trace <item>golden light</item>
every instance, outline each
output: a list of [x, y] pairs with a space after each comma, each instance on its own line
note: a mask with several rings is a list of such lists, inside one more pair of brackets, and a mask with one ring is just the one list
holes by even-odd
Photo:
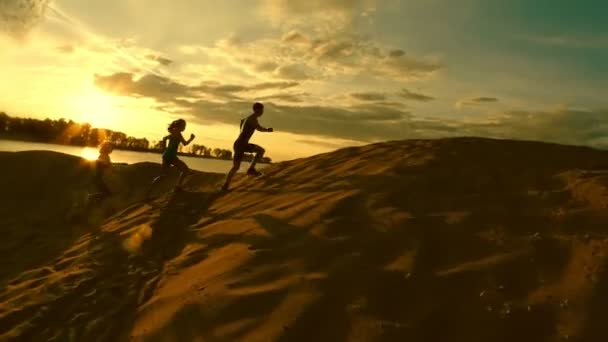
[[80, 156], [84, 159], [91, 161], [95, 160], [98, 158], [99, 154], [98, 150], [94, 148], [90, 147], [84, 147], [81, 151]]
[[80, 116], [81, 123], [89, 123], [92, 127], [101, 128], [116, 129], [119, 123], [121, 109], [116, 97], [105, 93], [91, 85], [87, 85], [80, 93], [74, 95], [72, 102], [72, 107], [76, 114]]

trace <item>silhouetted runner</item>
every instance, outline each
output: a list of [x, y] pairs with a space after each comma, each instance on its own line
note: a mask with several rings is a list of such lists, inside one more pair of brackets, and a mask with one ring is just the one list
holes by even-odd
[[99, 155], [95, 163], [95, 171], [94, 175], [93, 180], [98, 192], [90, 195], [89, 198], [94, 200], [97, 199], [101, 199], [110, 196], [112, 193], [106, 184], [103, 179], [105, 173], [112, 165], [111, 159], [109, 155], [113, 152], [113, 146], [110, 142], [104, 141], [99, 148]]
[[[182, 119], [179, 119], [174, 121], [169, 125], [168, 130], [170, 134], [164, 137], [162, 141], [163, 147], [165, 147], [162, 157], [162, 165], [161, 174], [153, 180], [146, 193], [146, 198], [148, 198], [153, 186], [166, 176], [168, 170], [171, 166], [175, 166], [181, 171], [179, 179], [174, 191], [182, 191], [181, 186], [185, 177], [191, 172], [187, 165], [181, 160], [177, 156], [179, 144], [182, 143], [185, 147], [195, 138], [194, 134], [191, 134], [190, 139], [186, 141], [182, 134], [186, 127], [186, 121]], [[169, 141], [167, 146], [167, 140]]]
[[99, 156], [95, 162], [95, 173], [93, 177], [93, 182], [97, 188], [97, 192], [89, 195], [89, 199], [101, 199], [110, 196], [112, 193], [106, 184], [103, 180], [103, 177], [107, 170], [112, 167], [112, 160], [110, 159], [110, 155], [114, 149], [114, 147], [109, 141], [104, 141], [99, 147]]
[[246, 118], [241, 120], [240, 129], [241, 129], [240, 133], [233, 146], [234, 150], [233, 165], [227, 176], [224, 184], [221, 189], [224, 191], [228, 190], [231, 181], [236, 172], [238, 171], [245, 153], [255, 153], [255, 156], [251, 163], [247, 173], [249, 175], [258, 176], [262, 174], [255, 169], [255, 165], [263, 157], [265, 150], [260, 146], [248, 142], [256, 130], [264, 132], [273, 132], [273, 128], [265, 128], [260, 125], [257, 119], [262, 116], [264, 112], [264, 105], [256, 102], [253, 106], [253, 113]]

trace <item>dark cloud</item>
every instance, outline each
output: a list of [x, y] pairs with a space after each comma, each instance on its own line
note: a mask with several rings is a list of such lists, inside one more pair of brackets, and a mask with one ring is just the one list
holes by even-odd
[[328, 62], [334, 71], [344, 69], [355, 70], [360, 73], [365, 73], [373, 70], [375, 75], [402, 80], [425, 79], [444, 67], [439, 61], [427, 58], [417, 58], [406, 56], [402, 50], [387, 50], [378, 46], [376, 42], [355, 34], [342, 34], [314, 40], [311, 47], [309, 60], [316, 62], [319, 66], [326, 67]]
[[296, 139], [295, 142], [311, 145], [318, 146], [325, 148], [333, 149], [337, 149], [348, 146], [351, 146], [352, 143], [341, 143], [343, 144], [331, 142], [315, 140], [311, 139]]
[[283, 65], [276, 69], [275, 74], [278, 78], [282, 79], [293, 80], [308, 80], [314, 78], [309, 67], [307, 65], [294, 63], [294, 64]]
[[277, 100], [283, 102], [298, 103], [302, 103], [306, 101], [306, 96], [307, 98], [310, 94], [308, 93], [297, 93], [293, 94], [276, 94], [260, 97], [259, 96], [258, 100], [263, 101], [273, 101]]
[[267, 82], [259, 83], [251, 87], [249, 89], [256, 90], [279, 89], [285, 89], [295, 87], [299, 85], [299, 84], [300, 83], [291, 81], [292, 82]]
[[401, 57], [405, 55], [405, 53], [404, 51], [399, 49], [394, 49], [396, 50], [392, 50], [389, 52], [389, 56], [394, 58]]
[[392, 57], [386, 57], [377, 61], [377, 65], [375, 71], [380, 71], [386, 76], [392, 77], [396, 79], [410, 80], [419, 79], [426, 79], [432, 75], [443, 67], [440, 62], [429, 59], [417, 59], [405, 56], [390, 58]]
[[99, 88], [113, 94], [126, 96], [139, 97], [145, 97], [152, 98], [160, 102], [166, 102], [177, 97], [196, 97], [201, 91], [195, 87], [190, 87], [165, 77], [149, 74], [146, 75], [137, 80], [134, 80], [134, 74], [124, 72], [106, 76], [98, 75], [94, 75], [94, 84]]
[[22, 38], [34, 27], [43, 20], [50, 0], [0, 0], [0, 32], [4, 33], [16, 38]]
[[338, 59], [344, 57], [348, 57], [352, 56], [356, 53], [355, 48], [355, 42], [351, 41], [327, 41], [317, 46], [313, 49], [318, 59]]
[[173, 61], [167, 58], [160, 56], [149, 54], [144, 57], [149, 60], [155, 61], [164, 66], [167, 66], [173, 63]]
[[308, 37], [297, 31], [290, 31], [281, 37], [264, 41], [265, 53], [271, 56], [279, 56], [274, 60], [267, 60], [250, 53], [257, 48], [257, 41], [239, 45], [216, 44], [216, 48], [222, 50], [222, 54], [235, 66], [279, 79], [294, 80], [327, 79], [342, 75], [364, 75], [386, 79], [411, 81], [430, 78], [438, 71], [444, 67], [441, 62], [433, 58], [408, 56], [403, 50], [383, 48], [376, 42], [364, 36], [351, 32], [339, 32], [319, 33], [315, 36]]
[[534, 111], [522, 110], [506, 112], [489, 127], [483, 127], [485, 131], [489, 131], [503, 137], [539, 140], [559, 143], [594, 146], [608, 149], [608, 109], [583, 110], [577, 109], [564, 108], [559, 110], [549, 111]]
[[362, 93], [351, 93], [350, 96], [356, 99], [364, 101], [384, 101], [386, 98], [386, 94], [382, 93], [374, 92], [366, 92]]
[[[271, 94], [264, 99], [266, 114], [263, 119], [265, 125], [273, 127], [278, 131], [300, 134], [340, 138], [365, 142], [370, 141], [415, 138], [432, 138], [456, 136], [479, 136], [503, 138], [538, 140], [569, 144], [586, 145], [608, 148], [608, 109], [600, 110], [564, 109], [549, 111], [508, 111], [494, 117], [480, 118], [478, 122], [462, 121], [451, 119], [423, 119], [385, 101], [370, 102], [350, 107], [311, 105], [301, 105], [308, 94], [293, 94]], [[239, 92], [242, 88], [234, 86], [208, 82], [203, 86], [188, 86], [163, 77], [147, 75], [136, 80], [131, 73], [118, 73], [107, 76], [96, 75], [95, 84], [103, 90], [119, 95], [154, 99], [158, 107], [170, 112], [176, 111], [189, 116], [192, 121], [203, 124], [222, 123], [238, 125], [239, 120], [251, 111], [251, 103], [260, 99], [232, 97], [222, 101], [212, 101], [200, 96], [213, 92]], [[257, 87], [276, 89], [293, 85], [293, 83], [260, 83]], [[273, 102], [279, 100], [299, 105], [284, 105]]]
[[290, 43], [304, 44], [309, 43], [309, 38], [301, 33], [297, 31], [293, 30], [285, 34], [281, 39], [283, 42]]
[[407, 105], [401, 102], [389, 101], [377, 101], [372, 103], [375, 104], [373, 105], [380, 106], [394, 108], [398, 108], [402, 109], [407, 107]]
[[227, 84], [221, 84], [217, 82], [201, 82], [199, 85], [193, 86], [174, 81], [166, 77], [148, 74], [136, 80], [134, 79], [135, 74], [123, 72], [110, 75], [94, 75], [94, 84], [99, 88], [113, 94], [126, 96], [143, 97], [149, 97], [161, 102], [166, 102], [173, 98], [196, 98], [205, 95], [212, 96], [221, 99], [238, 99], [241, 97], [234, 93], [240, 93], [259, 90], [272, 90], [277, 89], [281, 90], [298, 86], [299, 82], [266, 82], [255, 84], [250, 86]]
[[411, 100], [426, 102], [434, 100], [435, 98], [431, 96], [419, 93], [412, 92], [406, 89], [402, 89], [402, 91], [398, 93], [399, 96], [406, 99]]
[[[308, 15], [320, 12], [333, 11], [353, 12], [359, 8], [365, 1], [357, 0], [266, 0], [266, 4], [271, 7], [275, 8], [279, 10], [276, 14], [282, 17], [287, 16], [285, 17], [296, 15]], [[375, 2], [367, 0], [368, 3]]]
[[[395, 138], [399, 136], [404, 123], [409, 117], [409, 113], [396, 109], [372, 103], [348, 108], [343, 108], [324, 106], [296, 106], [278, 105], [271, 101], [280, 100], [287, 102], [300, 103], [307, 94], [282, 94], [270, 95], [265, 102], [268, 113], [273, 113], [265, 118], [280, 130], [293, 133], [329, 136], [360, 140], [381, 139], [387, 134]], [[196, 86], [188, 86], [164, 77], [147, 75], [135, 80], [133, 73], [118, 73], [109, 76], [95, 75], [95, 85], [105, 91], [118, 95], [134, 97], [145, 97], [154, 99], [163, 110], [170, 111], [176, 109], [183, 113], [190, 113], [198, 123], [219, 123], [236, 124], [242, 116], [249, 112], [254, 98], [229, 97], [230, 93], [241, 91], [245, 87], [219, 84], [210, 82]], [[255, 84], [252, 88], [277, 89], [296, 86], [296, 82], [274, 82]], [[222, 102], [207, 100], [203, 95], [216, 95], [221, 94], [226, 96]]]
[[260, 72], [271, 72], [276, 70], [279, 66], [277, 63], [273, 62], [265, 61], [267, 62], [255, 63], [254, 62], [253, 68], [255, 71]]
[[57, 51], [58, 51], [65, 54], [70, 54], [75, 52], [76, 51], [76, 47], [73, 45], [71, 45], [67, 44], [69, 45], [64, 45], [57, 47]]
[[469, 100], [472, 102], [479, 103], [487, 103], [498, 102], [498, 99], [493, 97], [479, 97], [475, 98]]
[[496, 103], [499, 102], [499, 99], [494, 97], [475, 97], [477, 98], [472, 98], [462, 99], [456, 102], [456, 107], [460, 109], [461, 109], [465, 106], [476, 106], [486, 104]]

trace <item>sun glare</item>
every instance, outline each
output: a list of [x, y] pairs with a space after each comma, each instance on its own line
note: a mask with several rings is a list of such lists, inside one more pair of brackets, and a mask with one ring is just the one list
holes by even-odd
[[118, 124], [117, 119], [120, 115], [117, 100], [114, 96], [105, 93], [95, 88], [88, 88], [74, 98], [73, 103], [74, 109], [80, 117], [82, 122], [86, 122], [97, 128], [113, 128]]
[[91, 161], [96, 160], [98, 157], [98, 151], [94, 148], [88, 147], [84, 147], [86, 148], [83, 148], [80, 154], [80, 156], [84, 159]]

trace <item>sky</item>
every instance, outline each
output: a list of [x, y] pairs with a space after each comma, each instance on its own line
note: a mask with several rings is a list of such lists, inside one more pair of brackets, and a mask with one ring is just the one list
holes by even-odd
[[608, 4], [599, 0], [458, 0], [84, 0], [0, 0], [0, 109], [13, 116], [67, 118], [157, 141], [164, 135], [169, 122], [180, 117], [189, 122], [185, 134], [195, 133], [197, 144], [230, 149], [239, 131], [239, 120], [249, 114], [255, 101], [266, 104], [261, 124], [275, 129], [273, 133], [257, 132], [251, 141], [264, 146], [273, 160], [291, 159], [377, 141], [465, 136], [534, 140], [608, 148], [608, 21], [604, 19]]

